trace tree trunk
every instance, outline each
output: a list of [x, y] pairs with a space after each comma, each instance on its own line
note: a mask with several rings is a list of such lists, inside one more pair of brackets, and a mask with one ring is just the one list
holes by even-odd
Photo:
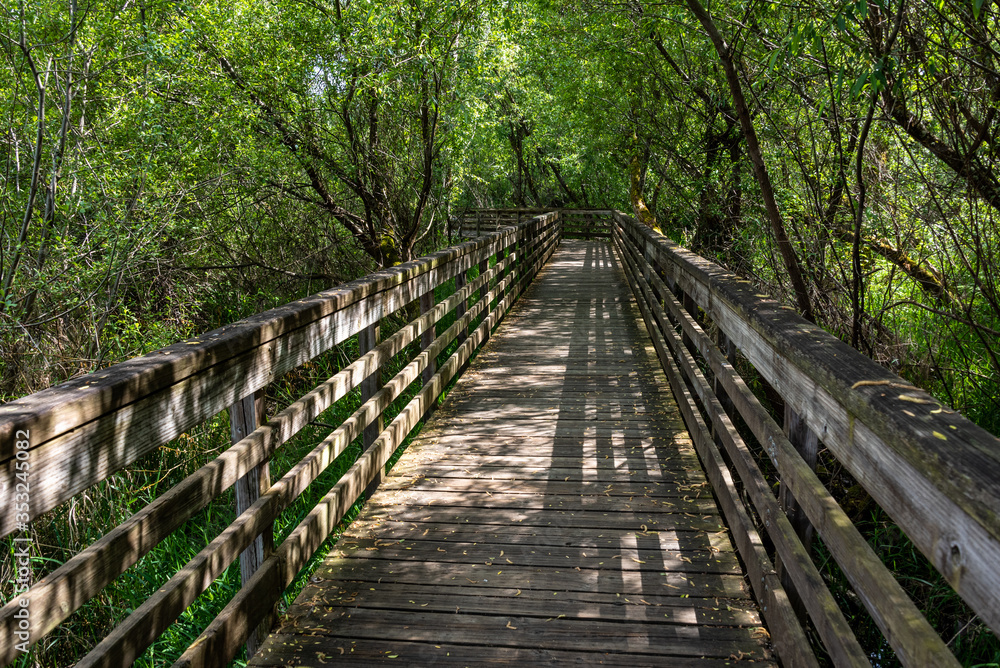
[[794, 291], [799, 312], [808, 320], [814, 319], [808, 294], [797, 256], [786, 232], [782, 218], [776, 203], [772, 185], [765, 166], [759, 144], [729, 47], [708, 13], [698, 0], [687, 0], [687, 4], [708, 34], [720, 58], [733, 99], [733, 105], [738, 116], [746, 143], [746, 149], [756, 178], [761, 189], [765, 207], [782, 259]]
[[663, 233], [654, 214], [649, 208], [645, 201], [643, 193], [643, 150], [638, 145], [638, 138], [633, 134], [634, 150], [629, 165], [630, 187], [630, 200], [635, 214], [638, 221], [656, 231]]

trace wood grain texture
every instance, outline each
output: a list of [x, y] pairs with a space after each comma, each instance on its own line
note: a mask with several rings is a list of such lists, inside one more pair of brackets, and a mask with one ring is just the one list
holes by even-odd
[[[669, 345], [679, 354], [688, 354], [689, 341], [684, 341], [669, 325], [661, 329], [657, 320], [664, 317], [658, 301], [650, 293], [646, 277], [654, 277], [656, 273], [616, 237], [616, 244], [627, 271], [648, 331], [670, 382], [720, 505], [731, 527], [736, 545], [746, 564], [750, 583], [762, 605], [765, 621], [772, 631], [775, 647], [782, 662], [798, 666], [819, 666], [802, 626], [795, 613], [748, 510], [744, 504], [734, 478], [694, 400], [694, 394], [698, 394], [699, 384], [686, 368], [693, 392], [671, 354]], [[731, 424], [725, 424], [715, 435], [732, 440], [735, 432]], [[762, 486], [763, 481], [743, 476], [744, 489]], [[699, 393], [703, 405], [709, 400], [704, 393]], [[643, 277], [642, 266], [648, 269]], [[671, 339], [669, 344], [664, 334]], [[710, 401], [718, 402], [713, 396]]]
[[[241, 589], [176, 663], [175, 667], [222, 666], [232, 659], [244, 637], [255, 627], [266, 611], [261, 602], [276, 600], [333, 530], [357, 499], [361, 491], [382, 468], [406, 436], [426, 414], [448, 384], [466, 364], [473, 353], [484, 341], [486, 332], [494, 328], [513, 302], [514, 293], [508, 293], [448, 359], [431, 379], [394, 419], [373, 444], [359, 458], [263, 565], [250, 583]], [[456, 321], [438, 340], [452, 340], [485, 305], [504, 291], [506, 286], [501, 284], [495, 287], [486, 300], [478, 301], [462, 320]], [[431, 349], [421, 355], [431, 355]]]
[[[824, 540], [873, 617], [905, 665], [956, 665], [954, 658], [941, 639], [864, 540], [783, 432], [773, 422], [691, 314], [692, 309], [681, 304], [662, 281], [653, 275], [656, 297], [645, 281], [637, 281], [657, 314], [657, 326], [670, 337], [674, 353], [712, 421], [718, 425], [716, 439], [725, 446], [754, 505], [787, 568], [787, 574], [802, 594], [802, 599], [825, 646], [838, 665], [868, 665], [868, 661], [792, 526], [763, 479], [756, 463], [732, 425], [690, 351], [697, 350], [704, 356], [716, 377], [737, 398], [741, 414], [758, 436], [786, 483], [810, 496], [808, 502], [814, 513], [821, 507], [825, 532]], [[667, 306], [673, 320], [669, 320], [659, 305], [660, 301]], [[674, 330], [674, 323], [679, 324], [685, 336], [683, 341]], [[768, 423], [767, 434], [762, 434], [759, 427]], [[631, 256], [638, 257], [633, 246]]]
[[518, 232], [510, 228], [498, 235], [461, 244], [399, 266], [377, 272], [337, 287], [257, 315], [96, 373], [83, 376], [0, 407], [0, 461], [7, 459], [13, 446], [7, 445], [16, 429], [31, 429], [37, 446], [88, 421], [179, 381], [188, 376], [327, 317], [381, 292], [396, 306], [407, 303], [410, 291], [420, 288], [415, 282], [421, 275], [432, 274], [430, 283], [437, 284], [512, 243]]
[[[31, 587], [30, 594], [34, 603], [30, 641], [34, 642], [46, 634], [179, 526], [240, 478], [269, 457], [277, 448], [328, 407], [338, 400], [424, 332], [434, 330], [434, 323], [488, 279], [484, 275], [443, 301], [294, 403], [218, 457], [168, 491], [135, 515]], [[0, 610], [0, 662], [9, 661], [14, 654], [13, 631], [19, 621], [14, 616], [19, 608], [14, 601]], [[513, 260], [506, 257], [493, 271], [504, 271]], [[443, 349], [444, 342], [439, 341], [430, 351], [431, 356]]]
[[[231, 440], [234, 445], [264, 424], [264, 391], [260, 390], [231, 406], [229, 410]], [[256, 502], [258, 498], [270, 488], [270, 463], [265, 460], [252, 469], [234, 485], [236, 516], [239, 516]], [[246, 584], [271, 552], [273, 548], [273, 521], [264, 530], [239, 556], [241, 586]], [[253, 655], [266, 637], [270, 624], [266, 617], [261, 625], [247, 637], [246, 647], [248, 655]]]
[[[129, 664], [214, 580], [219, 577], [238, 552], [244, 549], [263, 525], [272, 521], [278, 512], [289, 505], [343, 450], [371, 424], [379, 420], [386, 407], [420, 376], [428, 361], [444, 349], [486, 306], [487, 301], [479, 301], [460, 319], [454, 323], [427, 348], [378, 391], [294, 467], [245, 512], [111, 633], [78, 664], [81, 668], [93, 666], [112, 666]], [[364, 468], [364, 477], [370, 489], [380, 478], [381, 468]], [[480, 277], [466, 291], [456, 293], [459, 299], [489, 278], [488, 274]], [[397, 444], [416, 423], [419, 416], [408, 421], [406, 433], [394, 434]], [[252, 578], [243, 585], [241, 593], [253, 591], [257, 579]], [[383, 465], [390, 452], [379, 452], [375, 457], [365, 456], [366, 462], [379, 457]], [[387, 440], [383, 431], [367, 450]], [[354, 477], [343, 488], [351, 489], [360, 474], [354, 469]], [[390, 427], [399, 431], [397, 418]], [[260, 597], [255, 597], [254, 606], [260, 605]], [[454, 363], [448, 372], [454, 375]], [[287, 540], [278, 554], [287, 547]]]
[[[617, 261], [606, 243], [565, 241], [414, 442], [321, 567], [251, 665], [310, 665], [323, 655], [360, 663], [479, 665], [533, 660], [613, 661], [619, 665], [714, 665], [740, 657], [771, 663], [766, 636], [690, 440], [648, 343], [642, 345], [640, 323]], [[566, 356], [595, 362], [587, 376], [575, 374], [560, 361]], [[523, 254], [533, 267], [556, 247], [553, 240]], [[538, 338], [548, 340], [548, 348], [530, 346]]]
[[845, 467], [893, 519], [952, 586], [995, 632], [1000, 630], [1000, 536], [1000, 440], [942, 404], [776, 302], [756, 293], [751, 285], [618, 213], [614, 215], [623, 232], [640, 248], [652, 255], [663, 269], [729, 337], [753, 366], [785, 399]]
[[[273, 379], [331, 348], [446, 280], [509, 246], [529, 228], [526, 224], [361, 279], [138, 358], [0, 406], [0, 475], [10, 475], [13, 470], [13, 433], [20, 429], [30, 429], [32, 470], [38, 483], [32, 489], [30, 516], [41, 514], [266, 385]], [[11, 513], [0, 517], [0, 535], [8, 534], [13, 525]], [[534, 223], [533, 230], [544, 230], [551, 223]]]

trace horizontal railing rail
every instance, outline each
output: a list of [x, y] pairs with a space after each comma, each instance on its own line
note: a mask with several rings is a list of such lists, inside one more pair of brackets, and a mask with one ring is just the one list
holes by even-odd
[[[234, 445], [0, 608], [0, 666], [15, 660], [19, 643], [36, 643], [227, 489], [236, 485], [237, 519], [131, 614], [76, 666], [124, 666], [136, 660], [218, 576], [239, 558], [244, 586], [175, 665], [224, 666], [249, 639], [251, 650], [258, 640], [259, 628], [291, 582], [362, 494], [376, 485], [389, 458], [428, 411], [558, 246], [560, 236], [559, 213], [542, 214], [485, 236], [252, 317], [193, 339], [0, 406], [0, 469], [11, 477], [19, 461], [30, 461], [32, 495], [24, 518], [0, 517], [0, 537], [16, 531], [24, 519], [34, 519], [228, 408]], [[261, 416], [259, 392], [275, 379], [356, 336], [360, 357], [267, 421]], [[281, 445], [355, 388], [360, 388], [362, 405], [276, 482], [269, 485], [268, 461]], [[273, 521], [359, 436], [366, 447], [361, 456], [279, 546], [271, 546]], [[420, 315], [380, 342], [380, 321], [396, 313], [408, 313], [418, 301]], [[386, 427], [382, 423], [383, 411], [418, 381], [422, 387]], [[387, 363], [418, 344], [420, 348], [394, 377], [381, 383]], [[19, 623], [20, 599], [30, 599], [30, 630]], [[435, 290], [454, 281], [455, 293], [435, 304]], [[441, 320], [454, 313], [454, 323], [444, 329]], [[453, 346], [457, 346], [439, 367], [436, 361]]]
[[562, 209], [516, 208], [513, 209], [468, 209], [458, 216], [456, 233], [460, 237], [474, 237], [494, 232], [502, 226], [513, 224], [545, 212], [558, 210], [563, 238], [610, 238], [612, 211], [607, 209]]
[[[897, 524], [989, 628], [1000, 631], [1000, 440], [790, 310], [756, 293], [751, 284], [684, 249], [620, 212], [614, 213], [614, 239], [647, 326], [747, 567], [779, 655], [790, 665], [816, 665], [799, 622], [806, 614], [835, 666], [869, 665], [869, 661], [810, 555], [810, 536], [818, 535], [904, 666], [959, 665], [947, 646], [866, 541], [814, 471], [819, 446], [825, 446]], [[768, 413], [736, 369], [738, 354], [781, 396], [785, 406], [782, 426]], [[739, 417], [757, 443], [747, 444], [736, 425]], [[780, 492], [776, 495], [762, 467], [780, 479]], [[754, 450], [765, 453], [767, 461], [755, 457]]]

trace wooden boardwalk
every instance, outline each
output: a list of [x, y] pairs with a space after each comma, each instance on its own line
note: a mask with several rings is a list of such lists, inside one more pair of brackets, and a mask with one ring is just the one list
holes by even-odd
[[730, 665], [734, 659], [772, 663], [768, 639], [706, 479], [642, 325], [616, 257], [604, 242], [566, 241], [416, 439], [304, 589], [250, 666], [313, 666], [345, 664], [452, 665], [575, 663], [626, 666]]

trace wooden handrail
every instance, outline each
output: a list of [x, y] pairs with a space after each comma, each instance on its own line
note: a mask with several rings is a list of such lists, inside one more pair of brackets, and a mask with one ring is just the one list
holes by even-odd
[[[509, 229], [502, 234], [463, 244], [286, 305], [96, 373], [83, 376], [0, 407], [0, 474], [10, 476], [14, 469], [14, 433], [24, 430], [31, 433], [31, 469], [36, 485], [32, 487], [30, 517], [36, 517], [186, 431], [291, 370], [343, 341], [444, 281], [469, 268], [513, 242], [517, 233]], [[9, 533], [14, 523], [11, 513], [0, 516], [0, 537]]]
[[[259, 599], [271, 591], [271, 596], [280, 595], [353, 504], [358, 495], [381, 470], [391, 454], [422, 417], [454, 376], [458, 374], [475, 350], [486, 341], [489, 332], [527, 283], [554, 252], [558, 238], [553, 236], [550, 243], [537, 247], [528, 257], [524, 275], [513, 294], [509, 292], [434, 375], [421, 391], [380, 435], [378, 439], [327, 494], [282, 544], [261, 570], [255, 582], [243, 588], [175, 664], [173, 668], [188, 668], [223, 665], [238, 651], [240, 636], [257, 625], [267, 611], [259, 603]], [[486, 303], [502, 294], [504, 285], [499, 285], [476, 305]], [[504, 281], [514, 281], [514, 276], [508, 276]]]
[[[614, 212], [614, 239], [665, 368], [682, 396], [689, 384], [701, 403], [677, 396], [704, 460], [716, 446], [724, 449], [733, 465], [726, 470], [740, 480], [774, 544], [781, 569], [788, 573], [782, 583], [801, 601], [836, 665], [864, 665], [867, 661], [849, 632], [799, 538], [808, 532], [794, 531], [724, 408], [738, 411], [779, 474], [786, 499], [801, 508], [904, 665], [958, 665], [946, 646], [866, 542], [796, 448], [787, 429], [799, 418], [896, 522], [966, 602], [996, 632], [1000, 624], [1000, 440], [785, 307], [755, 292], [750, 284], [686, 250], [620, 212]], [[786, 431], [777, 425], [736, 372], [726, 349], [707, 335], [709, 320], [726, 344], [730, 341], [765, 380], [780, 393], [788, 408]], [[771, 629], [779, 651], [796, 651]], [[714, 389], [702, 373], [699, 361], [713, 372]]]
[[[23, 596], [31, 600], [30, 644], [36, 642], [230, 486], [270, 458], [275, 449], [415, 341], [421, 341], [421, 352], [277, 483], [264, 491], [233, 523], [77, 665], [121, 666], [132, 663], [218, 575], [222, 573], [318, 475], [412, 383], [423, 377], [424, 387], [333, 489], [342, 509], [334, 513], [326, 500], [268, 557], [245, 585], [240, 601], [249, 600], [261, 614], [234, 630], [231, 618], [219, 616], [227, 630], [225, 659], [215, 651], [208, 665], [225, 665], [277, 601], [286, 586], [354, 502], [376, 474], [551, 255], [559, 241], [559, 213], [548, 213], [500, 231], [253, 317], [185, 342], [0, 407], [0, 467], [14, 467], [13, 435], [19, 430], [31, 430], [32, 518], [107, 477], [158, 446], [266, 386], [274, 378], [323, 353], [418, 299], [422, 314], [297, 401], [30, 588]], [[0, 610], [0, 666], [15, 659], [17, 599]], [[434, 290], [476, 267], [480, 272], [438, 305], [433, 303]], [[434, 370], [436, 357], [478, 319], [480, 323], [440, 369]], [[469, 304], [446, 331], [435, 335], [436, 322]], [[284, 585], [262, 588], [256, 583], [275, 574], [278, 562]], [[3, 535], [11, 532], [14, 524], [0, 524]]]
[[458, 216], [458, 228], [457, 233], [461, 236], [474, 237], [494, 232], [502, 226], [518, 222], [532, 216], [547, 212], [558, 211], [563, 238], [591, 238], [610, 237], [611, 233], [610, 227], [612, 211], [608, 209], [553, 209], [531, 208], [512, 208], [510, 209], [467, 209]]
[[[816, 665], [803, 625], [806, 614], [835, 665], [864, 666], [870, 663], [810, 555], [808, 538], [814, 528], [904, 665], [958, 665], [947, 647], [861, 535], [799, 451], [819, 440], [902, 528], [957, 592], [995, 632], [1000, 624], [1000, 441], [975, 425], [734, 276], [617, 211], [509, 209], [471, 211], [466, 218], [488, 234], [407, 264], [386, 270], [0, 407], [0, 470], [14, 473], [16, 432], [31, 431], [32, 519], [192, 427], [252, 395], [280, 376], [418, 300], [421, 314], [379, 343], [375, 338], [356, 360], [256, 428], [216, 458], [31, 587], [31, 643], [44, 636], [220, 494], [257, 468], [297, 432], [418, 340], [420, 349], [394, 377], [370, 388], [359, 408], [269, 488], [263, 488], [230, 525], [76, 665], [115, 666], [130, 664], [290, 505], [347, 446], [368, 429], [370, 446], [282, 544], [260, 551], [257, 571], [174, 666], [222, 666], [232, 659], [343, 516], [380, 474], [392, 454], [425, 415], [566, 235], [612, 237], [641, 312], [747, 569], [779, 655], [789, 665]], [[787, 407], [784, 429], [764, 408], [735, 368], [735, 350], [781, 395]], [[14, 660], [17, 600], [0, 609], [0, 665]], [[737, 413], [781, 479], [777, 496], [751, 446], [734, 426]], [[382, 412], [418, 379], [424, 387], [388, 425], [381, 425]], [[453, 280], [455, 293], [435, 304], [434, 290]], [[13, 516], [0, 517], [0, 536], [14, 531]], [[458, 347], [439, 368], [436, 359], [453, 343]], [[444, 332], [436, 327], [448, 313], [456, 318]]]

